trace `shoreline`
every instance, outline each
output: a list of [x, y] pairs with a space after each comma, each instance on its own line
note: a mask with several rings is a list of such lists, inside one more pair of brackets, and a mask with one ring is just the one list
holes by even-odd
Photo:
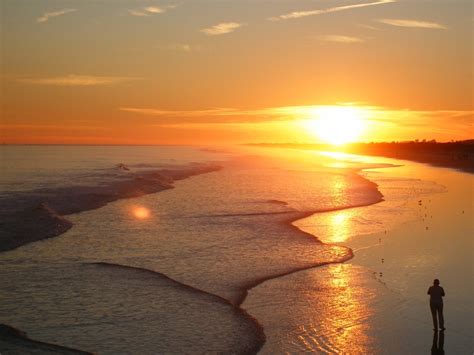
[[302, 233], [315, 242], [329, 246], [335, 246], [344, 248], [347, 250], [347, 254], [336, 260], [325, 262], [316, 263], [312, 265], [293, 269], [287, 272], [266, 276], [247, 283], [243, 288], [244, 295], [238, 299], [236, 304], [240, 306], [244, 303], [249, 291], [268, 281], [286, 276], [303, 271], [320, 267], [332, 264], [339, 264], [344, 263], [352, 259], [355, 255], [353, 249], [347, 246], [324, 242], [319, 239], [316, 235], [307, 232], [301, 229], [294, 224], [296, 222], [304, 219], [316, 214], [348, 210], [356, 208], [366, 207], [374, 205], [384, 201], [382, 197], [380, 200], [370, 203], [338, 208], [303, 212], [296, 218], [291, 218], [286, 221], [281, 222], [282, 225], [299, 233]]

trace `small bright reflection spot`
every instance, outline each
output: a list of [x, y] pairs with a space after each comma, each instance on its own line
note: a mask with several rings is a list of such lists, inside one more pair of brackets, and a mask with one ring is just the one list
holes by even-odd
[[354, 212], [349, 210], [343, 210], [331, 214], [329, 218], [329, 231], [328, 236], [329, 240], [325, 240], [334, 243], [338, 243], [343, 242], [347, 240], [351, 233], [351, 220], [354, 216]]
[[144, 207], [135, 207], [134, 209], [133, 207], [132, 213], [135, 218], [142, 220], [149, 218], [151, 214], [149, 209]]
[[333, 224], [337, 227], [341, 227], [346, 220], [347, 219], [347, 215], [343, 213], [339, 213], [335, 215], [334, 215], [332, 219], [333, 219]]

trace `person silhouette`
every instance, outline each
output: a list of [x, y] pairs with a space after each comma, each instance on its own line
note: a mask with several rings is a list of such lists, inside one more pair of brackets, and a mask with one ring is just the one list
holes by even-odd
[[440, 282], [437, 278], [433, 282], [433, 286], [429, 287], [427, 294], [430, 295], [430, 307], [432, 315], [434, 330], [437, 331], [438, 329], [438, 318], [439, 320], [439, 326], [442, 332], [445, 330], [444, 324], [443, 307], [443, 298], [445, 295], [444, 289], [440, 286], [439, 287]]

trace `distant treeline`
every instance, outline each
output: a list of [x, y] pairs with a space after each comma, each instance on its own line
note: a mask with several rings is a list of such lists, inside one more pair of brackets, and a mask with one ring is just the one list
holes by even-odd
[[301, 149], [307, 149], [329, 151], [343, 152], [355, 154], [382, 156], [399, 159], [416, 161], [433, 165], [454, 168], [472, 173], [474, 173], [474, 139], [469, 140], [446, 142], [441, 143], [433, 140], [390, 142], [354, 143], [341, 146], [337, 146], [326, 144], [304, 144], [282, 143], [272, 143], [254, 144], [260, 146]]

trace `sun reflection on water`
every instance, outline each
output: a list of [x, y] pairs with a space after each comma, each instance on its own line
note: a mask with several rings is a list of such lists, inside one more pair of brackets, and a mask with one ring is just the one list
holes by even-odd
[[332, 292], [332, 299], [329, 306], [330, 307], [331, 315], [327, 321], [327, 330], [332, 329], [333, 332], [332, 337], [333, 346], [345, 353], [363, 353], [368, 340], [367, 331], [367, 324], [365, 321], [370, 314], [369, 310], [364, 299], [363, 288], [356, 286], [349, 268], [346, 265], [340, 264], [338, 265], [333, 265], [327, 269], [330, 276], [329, 281]]
[[341, 210], [328, 215], [329, 223], [329, 234], [327, 235], [328, 239], [327, 241], [331, 243], [340, 243], [346, 241], [350, 235], [351, 229], [351, 219], [354, 215], [355, 212], [350, 210]]
[[370, 299], [374, 296], [365, 294], [365, 288], [359, 285], [359, 273], [354, 271], [351, 265], [343, 264], [337, 264], [326, 267], [323, 278], [315, 274], [315, 281], [318, 286], [314, 292], [306, 293], [307, 301], [314, 305], [313, 315], [305, 315], [309, 321], [303, 321], [294, 334], [297, 340], [294, 345], [301, 350], [320, 353], [364, 354], [369, 353], [371, 347], [369, 333], [369, 328], [367, 320], [372, 314], [365, 298]]

